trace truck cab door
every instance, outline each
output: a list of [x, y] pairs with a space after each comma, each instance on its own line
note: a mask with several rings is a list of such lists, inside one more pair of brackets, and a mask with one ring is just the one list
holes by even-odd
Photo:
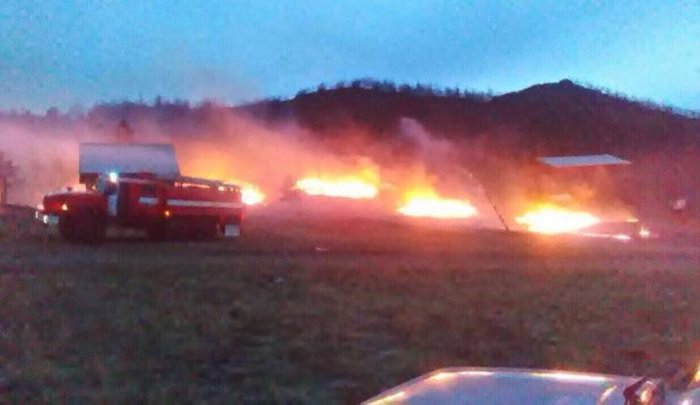
[[117, 215], [117, 197], [118, 193], [117, 192], [113, 192], [113, 193], [107, 195], [107, 212], [108, 216], [112, 217], [116, 217]]
[[110, 217], [116, 217], [118, 214], [117, 204], [118, 200], [119, 188], [119, 184], [114, 182], [110, 181], [108, 177], [104, 175], [98, 177], [96, 184], [96, 188], [97, 192], [104, 195], [106, 199], [107, 203], [107, 215]]

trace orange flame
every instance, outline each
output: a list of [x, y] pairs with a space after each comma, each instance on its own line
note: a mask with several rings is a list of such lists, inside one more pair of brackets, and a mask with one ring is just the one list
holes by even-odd
[[431, 190], [421, 190], [408, 193], [404, 204], [396, 210], [403, 215], [414, 217], [423, 217], [447, 219], [449, 218], [456, 219], [470, 218], [477, 214], [477, 210], [469, 201], [463, 200], [444, 198], [441, 197]]
[[691, 380], [691, 384], [700, 384], [700, 364], [698, 364], [698, 366]]
[[378, 192], [377, 186], [367, 181], [357, 178], [346, 178], [335, 180], [329, 180], [313, 177], [307, 177], [298, 180], [295, 184], [294, 188], [312, 196], [319, 196], [336, 197], [356, 199], [371, 199], [377, 196]]
[[246, 205], [254, 205], [262, 203], [265, 199], [265, 194], [257, 186], [249, 184], [245, 184], [241, 186], [241, 194], [242, 202]]
[[651, 233], [649, 229], [647, 227], [643, 226], [639, 229], [638, 234], [639, 236], [644, 239], [647, 239], [651, 237]]
[[573, 211], [549, 205], [542, 205], [536, 209], [516, 218], [517, 223], [525, 226], [529, 231], [538, 233], [549, 234], [571, 233], [576, 232], [601, 222], [598, 218], [589, 213], [580, 211]]
[[238, 185], [241, 190], [241, 199], [244, 205], [256, 205], [261, 203], [265, 200], [266, 196], [263, 192], [257, 185], [246, 182], [242, 182], [234, 180], [231, 180], [226, 183]]

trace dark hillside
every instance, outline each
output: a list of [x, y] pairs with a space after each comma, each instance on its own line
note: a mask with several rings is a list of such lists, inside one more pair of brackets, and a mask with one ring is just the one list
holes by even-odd
[[691, 145], [697, 145], [700, 138], [700, 120], [677, 114], [670, 109], [632, 101], [578, 85], [568, 80], [557, 83], [536, 85], [521, 91], [494, 98], [490, 104], [495, 111], [498, 123], [513, 125], [525, 132], [537, 150], [545, 154], [614, 153], [625, 155], [638, 155], [644, 152], [662, 149], [680, 151]]
[[333, 133], [341, 128], [353, 125], [381, 137], [387, 136], [397, 129], [398, 120], [403, 117], [415, 118], [432, 129], [445, 134], [477, 133], [485, 129], [485, 102], [476, 97], [450, 96], [418, 92], [409, 89], [390, 91], [359, 86], [317, 91], [312, 93], [301, 93], [291, 100], [263, 102], [239, 108], [256, 117], [269, 122], [281, 121], [292, 117], [305, 127], [320, 133]]
[[[700, 143], [700, 119], [676, 113], [672, 109], [635, 101], [563, 80], [557, 83], [541, 84], [523, 90], [494, 97], [488, 97], [481, 94], [441, 91], [419, 86], [382, 88], [370, 82], [366, 87], [360, 85], [299, 93], [293, 100], [276, 100], [239, 107], [239, 109], [269, 123], [294, 118], [301, 125], [319, 133], [330, 133], [349, 124], [365, 129], [379, 137], [390, 136], [401, 117], [415, 118], [436, 134], [454, 139], [487, 138], [487, 144], [510, 145], [512, 153], [560, 154], [615, 153], [632, 158], [663, 150], [677, 153]], [[514, 137], [518, 139], [509, 140], [502, 137]]]

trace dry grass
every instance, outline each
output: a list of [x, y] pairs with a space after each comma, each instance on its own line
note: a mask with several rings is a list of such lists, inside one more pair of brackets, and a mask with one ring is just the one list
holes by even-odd
[[10, 400], [141, 402], [356, 402], [434, 368], [460, 365], [565, 368], [611, 373], [663, 375], [678, 364], [694, 363], [700, 355], [699, 250], [690, 245], [655, 242], [631, 244], [603, 241], [540, 238], [524, 235], [419, 226], [394, 221], [310, 220], [302, 218], [280, 221], [253, 216], [241, 241], [206, 243], [150, 243], [134, 240], [113, 241], [98, 247], [78, 246], [39, 236], [5, 237], [0, 243], [0, 396]]

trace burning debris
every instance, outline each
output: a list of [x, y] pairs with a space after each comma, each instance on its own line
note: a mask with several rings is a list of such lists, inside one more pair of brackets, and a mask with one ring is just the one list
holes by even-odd
[[294, 188], [312, 196], [320, 196], [344, 198], [359, 199], [371, 199], [376, 197], [379, 192], [377, 186], [361, 179], [353, 178], [345, 178], [337, 180], [326, 180], [320, 178], [308, 177], [300, 179], [295, 183]]
[[265, 199], [265, 195], [256, 185], [245, 184], [241, 186], [242, 192], [241, 190], [242, 196], [242, 202], [247, 205], [256, 205], [262, 203]]
[[447, 219], [463, 219], [473, 217], [477, 215], [477, 209], [468, 201], [441, 197], [431, 190], [425, 191], [416, 191], [408, 193], [404, 204], [400, 206], [397, 210], [402, 215], [413, 217], [421, 217]]
[[[537, 203], [525, 204], [524, 212], [515, 218], [515, 222], [529, 232], [544, 234], [573, 234], [581, 236], [622, 240], [629, 240], [633, 237], [649, 237], [648, 229], [641, 226], [632, 205], [621, 200], [620, 189], [629, 173], [631, 162], [608, 154], [595, 155], [539, 157], [535, 166], [529, 174], [532, 183], [528, 199]], [[630, 222], [630, 218], [634, 218], [634, 222]]]
[[542, 205], [516, 218], [516, 223], [524, 226], [528, 231], [537, 233], [550, 234], [575, 233], [599, 223], [600, 219], [590, 213], [581, 211], [574, 211], [551, 205]]
[[225, 183], [229, 184], [236, 185], [241, 188], [241, 199], [243, 203], [248, 206], [258, 205], [266, 201], [266, 194], [257, 185], [242, 181], [230, 180]]

